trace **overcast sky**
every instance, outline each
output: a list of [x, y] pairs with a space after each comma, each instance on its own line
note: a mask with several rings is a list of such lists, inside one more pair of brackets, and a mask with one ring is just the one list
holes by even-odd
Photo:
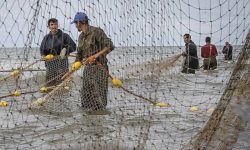
[[116, 46], [170, 46], [174, 45], [181, 46], [185, 45], [181, 36], [186, 33], [190, 33], [194, 42], [198, 45], [203, 45], [206, 36], [212, 36], [212, 42], [218, 45], [223, 45], [226, 40], [234, 44], [242, 44], [250, 27], [250, 0], [125, 0], [48, 0], [34, 0], [0, 0], [0, 28], [1, 38], [0, 40], [1, 48], [8, 47], [23, 47], [27, 45], [38, 47], [44, 35], [48, 34], [47, 20], [53, 16], [59, 20], [60, 28], [71, 35], [74, 40], [77, 40], [79, 34], [74, 25], [69, 24], [77, 11], [83, 11], [89, 16], [91, 25], [103, 28], [107, 34], [114, 42]]

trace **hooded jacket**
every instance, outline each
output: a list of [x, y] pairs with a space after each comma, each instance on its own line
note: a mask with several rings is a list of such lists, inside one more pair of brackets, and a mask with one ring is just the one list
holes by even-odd
[[46, 55], [51, 54], [56, 55], [60, 55], [61, 50], [64, 48], [68, 49], [67, 50], [66, 55], [67, 55], [72, 52], [76, 50], [76, 45], [74, 41], [73, 41], [69, 35], [63, 32], [59, 29], [58, 28], [58, 32], [54, 35], [51, 34], [51, 32], [44, 37], [41, 44], [40, 49], [41, 56], [42, 55]]

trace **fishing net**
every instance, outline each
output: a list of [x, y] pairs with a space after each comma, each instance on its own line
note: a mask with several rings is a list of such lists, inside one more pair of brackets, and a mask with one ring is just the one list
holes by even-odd
[[[1, 14], [0, 21], [0, 30], [1, 34], [0, 45], [0, 149], [76, 149], [93, 150], [110, 149], [114, 150], [171, 149], [214, 149], [222, 147], [226, 149], [239, 149], [245, 143], [238, 143], [239, 148], [233, 146], [236, 140], [231, 143], [225, 140], [217, 140], [228, 144], [216, 143], [213, 137], [215, 129], [221, 128], [220, 123], [223, 118], [224, 112], [232, 99], [242, 100], [247, 98], [243, 96], [246, 92], [247, 74], [249, 70], [249, 47], [250, 1], [245, 0], [175, 1], [130, 0], [122, 1], [110, 0], [86, 1], [67, 1], [59, 0], [55, 1], [39, 0], [35, 1], [20, 0], [16, 1], [0, 1]], [[76, 52], [41, 56], [39, 48], [43, 39], [49, 32], [47, 21], [51, 18], [58, 19], [59, 29], [68, 34], [74, 42], [78, 43], [79, 31], [71, 23], [77, 11], [85, 12], [88, 16], [90, 25], [100, 27], [112, 41], [116, 48], [106, 56], [108, 60], [107, 64], [98, 61], [91, 65], [84, 61], [76, 63]], [[186, 32], [190, 34], [197, 47], [198, 59], [200, 65], [194, 74], [181, 73], [185, 58], [182, 54], [185, 49], [183, 37]], [[217, 63], [217, 70], [203, 71], [200, 49], [208, 35], [218, 50]], [[233, 47], [233, 60], [224, 60], [223, 47], [227, 40]], [[239, 122], [243, 119], [236, 119], [231, 122]]]

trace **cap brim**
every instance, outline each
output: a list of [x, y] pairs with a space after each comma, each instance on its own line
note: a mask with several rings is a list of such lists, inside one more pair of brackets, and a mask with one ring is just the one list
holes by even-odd
[[74, 21], [73, 21], [69, 24], [74, 24], [76, 22]]

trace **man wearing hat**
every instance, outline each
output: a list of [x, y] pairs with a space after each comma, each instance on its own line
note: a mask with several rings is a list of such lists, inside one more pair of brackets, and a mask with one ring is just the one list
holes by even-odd
[[[81, 61], [84, 59], [86, 59], [85, 67], [83, 71], [82, 85], [81, 92], [81, 101], [82, 107], [90, 111], [95, 110], [105, 109], [107, 104], [108, 82], [108, 76], [107, 74], [108, 68], [106, 55], [114, 49], [113, 42], [107, 36], [101, 28], [89, 25], [89, 21], [88, 17], [85, 13], [81, 12], [77, 12], [71, 24], [75, 24], [76, 27], [81, 34], [79, 35], [78, 42], [78, 47], [77, 56], [75, 61]], [[105, 67], [105, 70], [98, 65], [97, 62], [101, 64]]]

